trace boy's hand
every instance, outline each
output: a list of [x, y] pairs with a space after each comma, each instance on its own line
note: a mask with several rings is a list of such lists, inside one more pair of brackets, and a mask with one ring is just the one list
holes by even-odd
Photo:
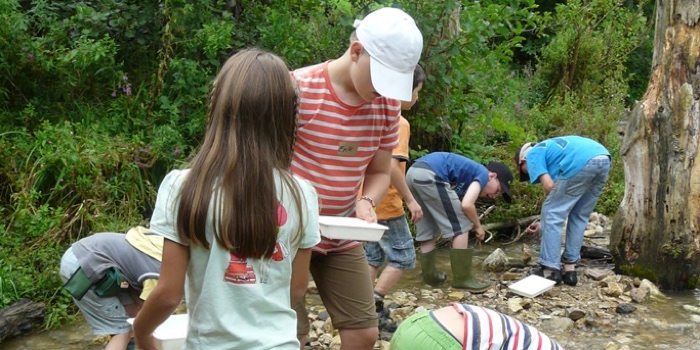
[[524, 233], [528, 234], [535, 235], [540, 232], [540, 225], [539, 221], [536, 221], [532, 223], [525, 229]]
[[415, 224], [421, 220], [423, 216], [422, 207], [421, 209], [420, 205], [414, 200], [410, 202], [406, 202], [407, 207], [410, 213], [411, 221], [414, 225]]
[[377, 219], [375, 211], [372, 205], [369, 201], [365, 200], [358, 200], [356, 203], [355, 213], [356, 217], [364, 220], [368, 223], [376, 223]]
[[138, 337], [135, 337], [137, 348], [143, 350], [157, 350], [158, 348], [156, 344], [155, 339], [151, 334], [147, 337], [142, 339]]
[[485, 236], [485, 230], [482, 228], [484, 227], [479, 226], [479, 227], [474, 229], [476, 239], [480, 242], [481, 242], [484, 240]]

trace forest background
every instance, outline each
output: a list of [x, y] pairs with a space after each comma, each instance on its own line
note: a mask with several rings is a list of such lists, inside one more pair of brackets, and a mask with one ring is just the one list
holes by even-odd
[[[576, 133], [597, 140], [613, 153], [613, 171], [595, 211], [611, 216], [617, 211], [625, 187], [619, 149], [618, 125], [625, 122], [630, 107], [646, 90], [653, 51], [654, 3], [649, 0], [508, 0], [456, 1], [430, 0], [373, 1], [365, 0], [165, 0], [157, 1], [111, 0], [73, 1], [57, 0], [0, 0], [0, 310], [22, 298], [47, 304], [45, 327], [56, 327], [73, 318], [75, 310], [68, 294], [62, 291], [58, 270], [60, 258], [72, 242], [95, 232], [122, 232], [138, 224], [147, 224], [159, 182], [170, 169], [183, 167], [203, 136], [209, 84], [223, 62], [239, 49], [254, 45], [282, 56], [292, 69], [338, 57], [347, 49], [353, 21], [382, 6], [400, 7], [413, 16], [425, 37], [421, 64], [429, 75], [416, 106], [404, 114], [412, 125], [411, 153], [413, 158], [432, 151], [452, 151], [482, 162], [500, 160], [514, 169], [513, 154], [523, 142]], [[498, 208], [486, 218], [493, 222], [537, 214], [544, 197], [540, 187], [513, 183], [514, 203], [498, 202]]]

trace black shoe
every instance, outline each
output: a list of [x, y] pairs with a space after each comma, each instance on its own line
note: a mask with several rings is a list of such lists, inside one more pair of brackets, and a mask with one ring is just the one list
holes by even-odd
[[375, 304], [375, 309], [377, 313], [381, 313], [384, 309], [384, 301], [382, 296], [375, 292], [374, 294]]
[[[537, 269], [532, 272], [532, 274], [542, 277], [544, 277], [550, 280], [555, 281], [555, 285], [560, 285], [562, 281], [562, 276], [560, 270], [556, 269], [553, 269], [542, 266], [539, 266], [541, 267]], [[547, 273], [545, 273], [545, 270], [547, 270]]]
[[570, 286], [576, 286], [577, 284], [577, 274], [576, 270], [572, 270], [574, 271], [565, 271], [562, 279], [564, 283]]

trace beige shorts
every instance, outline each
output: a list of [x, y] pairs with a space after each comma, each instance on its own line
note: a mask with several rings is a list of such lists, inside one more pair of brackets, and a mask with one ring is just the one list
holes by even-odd
[[[359, 246], [343, 252], [333, 252], [326, 255], [316, 253], [312, 254], [310, 270], [322, 301], [331, 318], [333, 327], [337, 329], [360, 329], [377, 327], [378, 323], [373, 294], [373, 288], [369, 273], [368, 265], [363, 247]], [[308, 335], [310, 329], [308, 315], [305, 304], [292, 305], [297, 313], [297, 335], [302, 336]]]

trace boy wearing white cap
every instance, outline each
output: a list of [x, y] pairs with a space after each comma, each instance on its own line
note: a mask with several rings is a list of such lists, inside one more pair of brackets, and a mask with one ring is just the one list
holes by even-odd
[[[403, 11], [393, 8], [382, 8], [369, 14], [356, 25], [356, 31], [351, 35], [349, 48], [340, 58], [297, 70], [292, 73], [299, 91], [299, 124], [292, 166], [293, 173], [313, 183], [319, 195], [321, 215], [342, 216], [355, 216], [370, 222], [377, 222], [374, 206], [380, 202], [390, 183], [390, 169], [392, 150], [398, 144], [400, 101], [412, 101], [413, 72], [419, 60], [423, 43], [422, 36], [413, 19]], [[336, 240], [322, 237], [322, 241], [314, 249], [310, 269], [322, 300], [341, 336], [341, 349], [372, 349], [378, 336], [377, 321], [372, 286], [362, 243], [350, 240]], [[303, 348], [309, 327], [305, 305], [294, 305], [298, 319], [298, 333]], [[362, 193], [358, 192], [364, 178]]]
[[[546, 197], [541, 209], [540, 222], [528, 228], [527, 232], [534, 233], [542, 230], [540, 256], [538, 261], [541, 267], [533, 273], [553, 280], [558, 284], [562, 282], [573, 287], [577, 284], [576, 264], [580, 259], [580, 250], [583, 243], [583, 235], [590, 216], [607, 181], [611, 163], [610, 153], [604, 146], [593, 140], [578, 136], [564, 136], [549, 139], [536, 143], [527, 142], [516, 151], [515, 158], [516, 166], [519, 170], [520, 181], [528, 181], [533, 184], [542, 183]], [[564, 251], [561, 255], [561, 235], [566, 221], [566, 241]], [[563, 275], [560, 269], [561, 261], [564, 265]]]

